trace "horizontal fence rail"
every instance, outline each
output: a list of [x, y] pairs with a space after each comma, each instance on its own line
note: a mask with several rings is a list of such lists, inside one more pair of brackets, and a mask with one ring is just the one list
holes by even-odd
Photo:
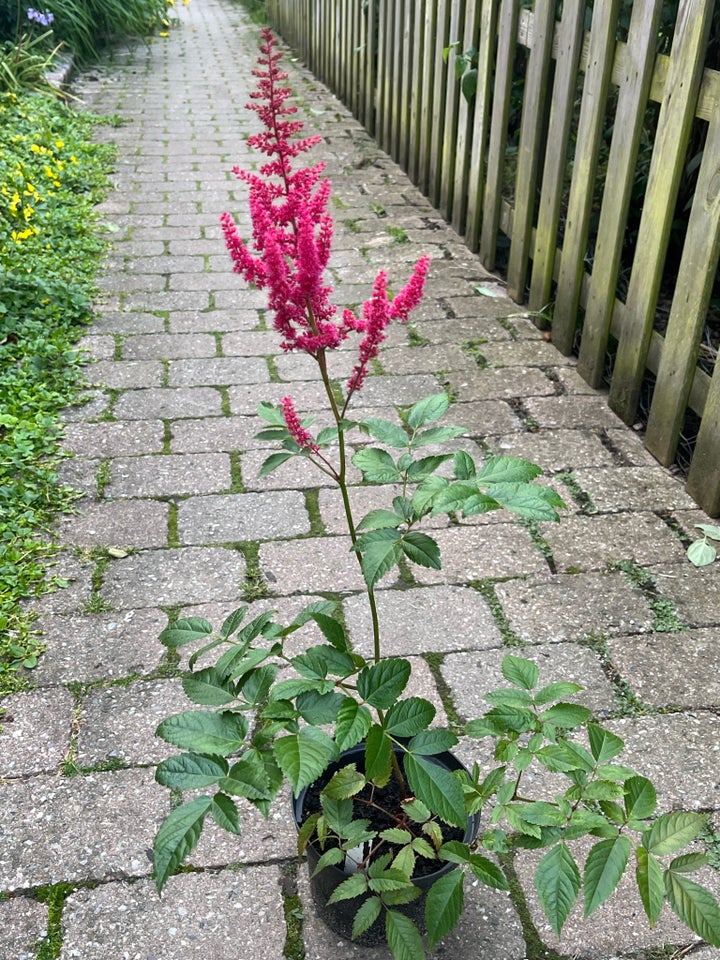
[[720, 71], [707, 66], [709, 43], [718, 44], [720, 17], [714, 0], [680, 0], [675, 23], [666, 24], [663, 0], [536, 0], [532, 5], [514, 0], [266, 0], [270, 24], [350, 109], [479, 255], [485, 266], [505, 274], [509, 295], [535, 312], [552, 310], [552, 340], [563, 353], [578, 352], [578, 371], [590, 385], [609, 384], [609, 405], [627, 422], [646, 421], [645, 445], [662, 464], [673, 464], [683, 443], [688, 492], [710, 516], [720, 515], [720, 377], [716, 346], [704, 341], [720, 255]]

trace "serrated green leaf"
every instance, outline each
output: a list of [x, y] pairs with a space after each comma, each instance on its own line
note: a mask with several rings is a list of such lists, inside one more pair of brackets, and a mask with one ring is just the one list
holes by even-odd
[[562, 703], [558, 703], [541, 712], [541, 720], [546, 723], [566, 729], [571, 729], [584, 723], [592, 715], [592, 711], [585, 707], [578, 704]]
[[449, 406], [449, 398], [446, 393], [441, 393], [424, 398], [413, 405], [407, 415], [407, 423], [414, 431], [440, 419], [445, 413]]
[[339, 902], [348, 899], [352, 899], [365, 893], [368, 887], [367, 880], [365, 874], [361, 872], [357, 872], [341, 883], [333, 892], [328, 900], [328, 904]]
[[351, 798], [335, 798], [323, 793], [321, 796], [321, 803], [324, 816], [328, 827], [336, 833], [341, 836], [345, 834], [353, 816], [353, 803]]
[[452, 870], [433, 883], [426, 895], [425, 912], [426, 928], [431, 951], [437, 943], [451, 931], [456, 924], [461, 914], [464, 902], [463, 886], [464, 876], [461, 870]]
[[199, 789], [214, 784], [228, 772], [228, 763], [224, 758], [193, 753], [184, 754], [174, 755], [162, 761], [156, 769], [155, 778], [157, 782], [172, 789], [183, 790]]
[[443, 843], [438, 852], [439, 859], [450, 862], [460, 864], [469, 863], [471, 855], [470, 850], [468, 845], [459, 841], [448, 841]]
[[432, 475], [421, 482], [414, 492], [411, 501], [414, 513], [418, 517], [424, 516], [428, 511], [432, 509], [436, 497], [448, 488], [448, 482], [445, 478], [434, 475]]
[[464, 828], [467, 822], [467, 817], [463, 790], [459, 780], [443, 767], [424, 757], [411, 754], [405, 754], [404, 766], [409, 785], [414, 794], [443, 820], [448, 823]]
[[214, 667], [209, 667], [182, 678], [182, 686], [185, 693], [191, 701], [199, 705], [214, 706], [222, 706], [232, 703], [236, 700], [234, 685], [219, 671]]
[[292, 454], [288, 452], [279, 452], [271, 455], [263, 462], [258, 472], [258, 476], [263, 477], [268, 475], [292, 457]]
[[533, 707], [534, 702], [533, 698], [526, 690], [510, 689], [503, 689], [490, 692], [485, 695], [483, 699], [493, 705], [502, 705], [524, 709]]
[[599, 763], [604, 763], [621, 753], [624, 748], [624, 741], [616, 735], [602, 728], [596, 724], [588, 724], [587, 729], [591, 753], [594, 759]]
[[406, 448], [409, 443], [409, 439], [408, 435], [402, 427], [390, 421], [378, 418], [367, 418], [360, 422], [361, 429], [369, 434], [382, 443], [395, 448]]
[[673, 859], [668, 868], [672, 872], [686, 873], [693, 872], [708, 864], [709, 858], [705, 853], [696, 852], [682, 855]]
[[626, 868], [631, 850], [630, 842], [626, 836], [618, 836], [612, 839], [602, 840], [591, 848], [585, 863], [584, 874], [584, 911], [586, 917], [605, 902], [615, 890]]
[[212, 800], [212, 804], [209, 811], [211, 815], [219, 827], [235, 835], [239, 835], [241, 831], [240, 826], [238, 810], [232, 799], [223, 793], [216, 793]]
[[248, 704], [254, 706], [262, 704], [268, 697], [277, 675], [279, 669], [278, 664], [265, 664], [250, 672], [244, 676], [239, 685], [239, 690]]
[[230, 613], [225, 619], [220, 630], [220, 636], [224, 639], [228, 639], [240, 626], [248, 610], [248, 606], [243, 606]]
[[424, 479], [434, 474], [439, 467], [453, 457], [452, 453], [451, 454], [439, 455], [424, 457], [409, 464], [406, 471], [408, 483], [414, 484], [418, 483]]
[[472, 874], [485, 885], [498, 890], [508, 890], [508, 883], [501, 869], [494, 863], [485, 857], [479, 854], [472, 854], [470, 858], [470, 867]]
[[500, 705], [491, 709], [485, 716], [485, 720], [503, 731], [511, 731], [522, 733], [532, 730], [535, 724], [535, 716], [533, 711]]
[[431, 860], [436, 859], [436, 855], [435, 852], [428, 842], [423, 837], [417, 837], [412, 840], [411, 845], [414, 852], [419, 856]]
[[443, 443], [461, 436], [466, 432], [464, 428], [448, 426], [442, 427], [434, 427], [423, 431], [415, 436], [412, 443], [413, 448], [439, 443]]
[[644, 835], [643, 844], [648, 851], [658, 856], [676, 853], [697, 837], [704, 825], [705, 819], [702, 815], [689, 812], [678, 811], [666, 814], [659, 817], [648, 832]]
[[428, 568], [441, 569], [440, 550], [436, 541], [427, 535], [416, 531], [412, 531], [405, 534], [400, 542], [400, 546], [404, 554], [415, 564]]
[[[487, 492], [499, 504], [507, 510], [529, 519], [540, 521], [553, 521], [558, 519], [555, 505], [551, 502], [552, 498], [547, 495], [546, 488], [526, 483], [493, 483]], [[484, 482], [478, 477], [478, 483]]]
[[396, 737], [412, 737], [424, 730], [432, 723], [436, 713], [435, 707], [427, 700], [417, 697], [413, 697], [397, 701], [390, 707], [386, 716], [385, 727], [388, 733]]
[[377, 896], [372, 896], [365, 900], [358, 910], [353, 921], [352, 934], [352, 939], [356, 938], [369, 929], [379, 916], [382, 908], [381, 900]]
[[178, 747], [195, 753], [228, 756], [242, 748], [248, 729], [248, 723], [244, 716], [236, 713], [204, 711], [187, 711], [167, 718], [157, 727], [156, 734], [166, 741]]
[[581, 883], [579, 870], [571, 853], [565, 844], [561, 843], [551, 849], [541, 860], [535, 874], [534, 885], [544, 912], [553, 930], [557, 936], [561, 935], [562, 928], [576, 900]]
[[635, 776], [628, 779], [625, 783], [625, 808], [628, 819], [642, 820], [652, 816], [655, 812], [657, 805], [656, 791], [652, 782], [646, 778], [639, 776]]
[[409, 661], [399, 658], [387, 658], [362, 670], [358, 677], [357, 684], [358, 695], [366, 702], [379, 709], [389, 709], [401, 695], [405, 688], [410, 677], [411, 667]]
[[664, 877], [665, 891], [670, 905], [680, 919], [704, 940], [716, 947], [720, 947], [720, 908], [716, 900], [709, 891], [687, 877], [667, 870]]
[[396, 529], [405, 522], [405, 518], [392, 511], [381, 509], [377, 509], [371, 511], [363, 517], [357, 525], [357, 530], [372, 530], [389, 528]]
[[335, 799], [345, 799], [354, 796], [365, 786], [366, 780], [365, 776], [358, 771], [355, 764], [350, 764], [339, 769], [333, 776], [324, 789], [325, 796]]
[[661, 912], [664, 900], [664, 887], [662, 871], [656, 859], [642, 847], [637, 847], [636, 852], [636, 880], [642, 903], [651, 926], [655, 924]]
[[324, 870], [327, 866], [335, 866], [345, 861], [345, 852], [338, 847], [331, 847], [324, 852], [319, 859], [311, 875], [312, 879]]
[[529, 691], [534, 689], [538, 682], [539, 676], [539, 669], [534, 663], [526, 659], [511, 655], [506, 655], [503, 659], [501, 667], [503, 677], [510, 683], [516, 686]]
[[186, 803], [172, 811], [166, 818], [155, 836], [153, 854], [155, 882], [158, 892], [161, 892], [170, 875], [179, 867], [196, 846], [207, 814], [212, 804], [212, 797], [202, 796]]
[[295, 796], [322, 774], [333, 758], [332, 742], [326, 737], [327, 742], [317, 735], [320, 731], [304, 727], [297, 732], [277, 739], [273, 745], [273, 753], [280, 768], [290, 783]]
[[256, 754], [249, 752], [232, 765], [226, 777], [219, 782], [220, 789], [237, 796], [242, 796], [252, 800], [270, 800], [274, 795], [265, 766]]
[[261, 401], [258, 406], [256, 412], [259, 417], [267, 422], [276, 425], [285, 426], [285, 422], [282, 411], [280, 406], [275, 406], [267, 401]]
[[430, 730], [422, 731], [415, 735], [409, 743], [407, 748], [411, 753], [425, 756], [436, 755], [448, 751], [458, 743], [457, 737], [449, 731], [445, 729]]
[[392, 744], [385, 732], [379, 724], [375, 724], [369, 730], [366, 741], [365, 756], [365, 772], [367, 779], [379, 786], [384, 786], [389, 780], [391, 768], [391, 758]]
[[177, 648], [191, 642], [212, 636], [213, 632], [212, 626], [206, 619], [198, 617], [182, 618], [170, 625], [161, 632], [158, 638], [163, 645], [170, 647]]
[[534, 703], [539, 706], [567, 697], [579, 692], [584, 688], [581, 685], [570, 682], [554, 682], [538, 690], [534, 697]]
[[364, 481], [375, 484], [386, 484], [401, 481], [401, 475], [392, 458], [386, 451], [376, 448], [366, 448], [356, 452], [352, 459], [353, 465], [362, 472]]
[[593, 780], [583, 789], [583, 797], [589, 800], [600, 801], [612, 801], [623, 797], [624, 790], [622, 785], [613, 781], [601, 780]]
[[407, 830], [399, 828], [389, 828], [380, 832], [379, 836], [384, 839], [392, 843], [401, 844], [407, 844], [411, 842], [412, 838], [412, 834]]
[[370, 590], [387, 573], [397, 564], [402, 555], [402, 549], [400, 544], [401, 534], [396, 530], [385, 528], [364, 533], [352, 548], [360, 554], [361, 566], [365, 581]]
[[318, 822], [321, 818], [321, 813], [314, 813], [305, 819], [300, 826], [298, 833], [298, 856], [303, 856], [308, 844], [315, 834]]
[[480, 485], [495, 484], [526, 484], [542, 473], [541, 467], [519, 458], [496, 456], [487, 459], [484, 463], [480, 472], [477, 476], [477, 480]]
[[394, 910], [387, 910], [386, 915], [386, 940], [395, 960], [416, 960], [423, 955], [423, 941], [415, 924], [405, 915]]
[[338, 711], [335, 723], [335, 739], [339, 749], [343, 751], [355, 745], [365, 738], [372, 723], [371, 713], [366, 708], [351, 697], [346, 697]]
[[355, 672], [355, 664], [351, 655], [346, 652], [338, 650], [335, 646], [327, 644], [310, 647], [303, 653], [291, 659], [291, 664], [302, 676], [312, 679], [325, 679], [328, 674], [343, 678], [349, 676]]

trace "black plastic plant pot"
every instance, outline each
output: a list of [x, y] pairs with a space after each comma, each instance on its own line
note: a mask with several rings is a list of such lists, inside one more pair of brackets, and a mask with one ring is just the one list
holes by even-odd
[[[306, 849], [311, 891], [318, 915], [329, 928], [344, 939], [351, 940], [354, 919], [363, 899], [359, 897], [327, 904], [335, 889], [353, 872], [338, 866], [326, 866], [315, 877], [313, 874], [322, 852], [311, 842]], [[434, 872], [412, 878], [414, 883], [421, 889], [422, 895], [410, 903], [392, 908], [405, 914], [424, 932], [425, 894], [435, 881], [457, 867], [455, 863], [444, 862]], [[362, 743], [342, 753], [338, 762], [330, 765], [320, 781], [315, 786], [324, 786], [338, 769], [354, 763], [360, 771], [364, 769], [365, 744]], [[375, 946], [386, 942], [383, 914], [362, 934], [352, 941], [363, 946]], [[445, 752], [426, 758], [450, 771], [467, 769], [452, 753]], [[293, 801], [294, 818], [298, 829], [307, 815], [305, 805], [312, 786], [302, 791]], [[480, 813], [469, 816], [464, 835], [460, 838], [466, 843], [471, 843], [477, 835], [480, 825]], [[395, 747], [396, 754], [401, 761], [403, 750]]]

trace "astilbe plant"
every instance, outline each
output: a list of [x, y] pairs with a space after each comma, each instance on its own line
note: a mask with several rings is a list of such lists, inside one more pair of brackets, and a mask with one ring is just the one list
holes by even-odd
[[[431, 948], [456, 924], [463, 907], [463, 882], [468, 873], [494, 888], [508, 889], [504, 872], [481, 849], [504, 853], [514, 847], [549, 847], [535, 874], [538, 896], [553, 929], [559, 934], [582, 888], [586, 915], [597, 909], [616, 888], [633, 855], [640, 897], [652, 924], [666, 899], [684, 922], [709, 942], [720, 945], [720, 909], [711, 894], [686, 876], [707, 862], [700, 852], [675, 856], [703, 830], [699, 814], [675, 812], [657, 816], [653, 783], [617, 762], [623, 740], [593, 722], [589, 709], [568, 701], [582, 689], [576, 682], [540, 684], [538, 668], [526, 659], [508, 655], [502, 665], [507, 688], [486, 695], [490, 710], [457, 732], [491, 742], [495, 763], [491, 770], [449, 770], [435, 760], [458, 743], [456, 732], [433, 726], [436, 709], [427, 699], [404, 695], [412, 672], [409, 660], [384, 654], [374, 588], [401, 560], [439, 569], [439, 545], [416, 527], [425, 518], [447, 513], [468, 516], [504, 507], [532, 520], [554, 520], [563, 503], [554, 492], [534, 483], [540, 468], [515, 458], [491, 457], [478, 466], [466, 452], [435, 453], [428, 450], [461, 436], [462, 429], [437, 425], [450, 403], [443, 392], [398, 410], [399, 424], [373, 417], [355, 423], [350, 416], [351, 401], [361, 390], [392, 320], [404, 322], [421, 299], [430, 259], [421, 256], [405, 286], [391, 298], [386, 273], [378, 273], [370, 297], [358, 313], [333, 306], [324, 276], [331, 250], [330, 186], [321, 166], [294, 165], [320, 138], [302, 138], [272, 33], [264, 30], [251, 107], [263, 128], [248, 141], [268, 158], [258, 173], [235, 170], [249, 188], [253, 232], [247, 243], [228, 214], [221, 219], [235, 270], [256, 287], [265, 290], [282, 349], [307, 353], [316, 363], [333, 422], [313, 433], [313, 418], [301, 418], [291, 397], [259, 406], [265, 425], [257, 437], [282, 445], [260, 469], [265, 475], [293, 457], [303, 457], [335, 481], [342, 498], [348, 533], [363, 575], [372, 623], [373, 655], [367, 659], [355, 653], [331, 602], [310, 603], [289, 625], [280, 626], [269, 611], [246, 621], [247, 607], [232, 612], [217, 631], [203, 618], [178, 619], [160, 635], [169, 648], [196, 645], [182, 687], [199, 708], [163, 720], [157, 734], [181, 750], [158, 765], [157, 781], [179, 791], [213, 788], [173, 809], [157, 833], [153, 858], [158, 890], [193, 851], [208, 815], [232, 834], [241, 830], [236, 798], [244, 798], [266, 815], [285, 780], [297, 797], [313, 783], [322, 785], [319, 806], [299, 829], [299, 852], [313, 848], [317, 873], [342, 866], [347, 871], [329, 900], [359, 902], [350, 933], [358, 937], [380, 926], [396, 959], [409, 960], [426, 955], [417, 916]], [[354, 522], [347, 472], [351, 432], [361, 440], [351, 460], [367, 485], [394, 485], [392, 503]], [[341, 391], [331, 376], [328, 358], [352, 336], [359, 337], [357, 363]], [[540, 801], [525, 796], [527, 770], [559, 775], [560, 785]], [[318, 627], [325, 640], [294, 656], [286, 650], [286, 639], [309, 622]], [[421, 862], [440, 871], [425, 897], [424, 914], [411, 912], [421, 894], [416, 881]], [[475, 840], [468, 826], [481, 809], [493, 809], [481, 838]], [[581, 873], [570, 842], [585, 838], [592, 843]], [[361, 762], [343, 762], [340, 753], [361, 743]], [[378, 827], [370, 812], [381, 808], [387, 822]], [[388, 800], [393, 784], [399, 800]], [[369, 436], [381, 446], [363, 445]]]

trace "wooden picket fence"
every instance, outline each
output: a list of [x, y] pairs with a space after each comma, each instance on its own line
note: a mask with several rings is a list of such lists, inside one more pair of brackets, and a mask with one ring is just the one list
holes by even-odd
[[[610, 377], [609, 405], [629, 424], [636, 420], [640, 395], [654, 381], [644, 443], [662, 464], [672, 464], [689, 410], [699, 424], [686, 489], [710, 516], [720, 515], [720, 364], [697, 366], [720, 254], [720, 72], [704, 67], [714, 0], [681, 0], [669, 54], [656, 53], [662, 0], [634, 0], [625, 41], [618, 40], [621, 0], [564, 0], [559, 21], [556, 0], [535, 0], [530, 11], [520, 0], [266, 0], [269, 22], [320, 79], [330, 87], [459, 232], [489, 270], [498, 267], [499, 241], [510, 250], [503, 267], [510, 295], [536, 312], [553, 303], [552, 340], [565, 355], [578, 349], [578, 372], [594, 387]], [[705, 149], [693, 159], [697, 177], [664, 333], [656, 332], [655, 320], [681, 177], [687, 173], [689, 140], [700, 132]], [[646, 185], [631, 264], [623, 263], [623, 298], [616, 295], [630, 205], [639, 202], [633, 194], [641, 137], [647, 138], [646, 111], [655, 109], [654, 142], [644, 146]], [[462, 95], [454, 57], [476, 50], [477, 88], [473, 99]], [[509, 150], [508, 130], [514, 110], [516, 139]], [[610, 140], [606, 114], [614, 110]]]

